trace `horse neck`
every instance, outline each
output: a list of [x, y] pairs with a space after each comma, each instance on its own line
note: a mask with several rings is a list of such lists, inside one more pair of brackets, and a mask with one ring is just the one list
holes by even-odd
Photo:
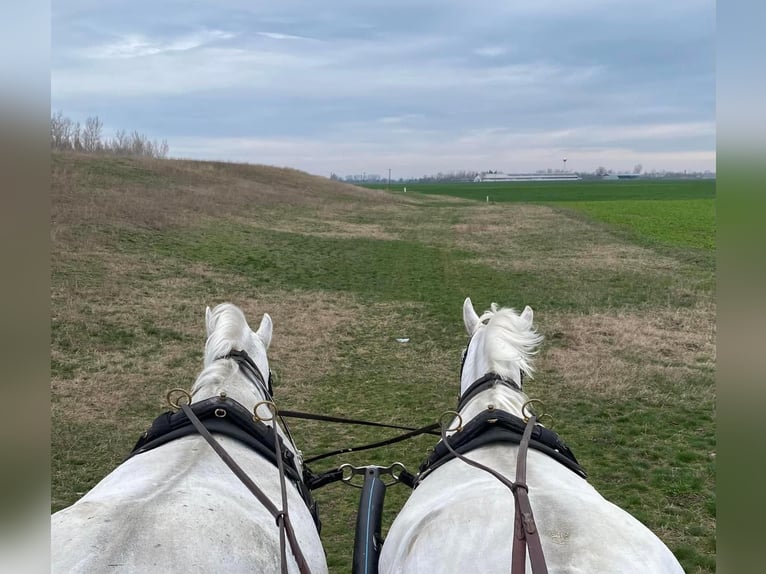
[[[192, 387], [192, 404], [222, 394], [237, 402], [252, 413], [258, 403], [268, 400], [260, 387], [250, 380], [235, 361], [230, 359], [220, 359], [214, 361], [204, 369]], [[285, 431], [277, 424], [277, 431], [283, 440], [283, 445], [297, 455], [296, 461], [301, 469], [302, 460], [299, 451]], [[266, 405], [260, 405], [257, 411], [258, 415], [267, 419], [272, 417]], [[267, 422], [268, 427], [275, 423]], [[262, 365], [258, 363], [259, 369], [263, 369]], [[266, 364], [266, 372], [268, 372], [268, 364]]]
[[195, 403], [215, 396], [219, 396], [223, 394], [239, 403], [248, 410], [252, 411], [257, 403], [266, 399], [261, 389], [244, 374], [235, 361], [220, 359], [213, 362], [202, 371], [192, 388], [192, 402]]
[[471, 399], [463, 408], [460, 413], [464, 424], [486, 409], [491, 405], [496, 410], [501, 410], [517, 416], [523, 418], [522, 408], [524, 404], [528, 399], [525, 393], [498, 382], [497, 384], [481, 392]]
[[251, 331], [240, 312], [223, 314], [217, 319], [217, 327], [209, 336], [205, 344], [204, 368], [193, 388], [195, 401], [204, 399], [224, 393], [251, 411], [258, 402], [267, 400], [262, 386], [250, 379], [234, 360], [223, 358], [233, 351], [245, 351], [257, 366], [264, 379], [268, 379], [269, 365], [265, 349], [256, 335]]

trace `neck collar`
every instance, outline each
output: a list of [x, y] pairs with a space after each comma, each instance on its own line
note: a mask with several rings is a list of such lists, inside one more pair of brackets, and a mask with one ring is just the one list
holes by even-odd
[[[498, 383], [502, 384], [511, 388], [516, 391], [521, 392], [521, 387], [513, 381], [502, 377], [495, 372], [489, 372], [472, 383], [460, 397], [456, 410], [460, 412], [471, 399], [481, 392]], [[522, 378], [523, 381], [523, 373]]]

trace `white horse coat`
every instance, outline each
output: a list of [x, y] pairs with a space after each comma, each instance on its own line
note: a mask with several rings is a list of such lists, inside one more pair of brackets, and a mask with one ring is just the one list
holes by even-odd
[[[512, 493], [493, 476], [454, 458], [426, 476], [410, 497], [390, 528], [381, 552], [380, 569], [381, 574], [454, 573], [509, 573], [514, 529], [514, 499]], [[684, 572], [670, 550], [647, 528], [628, 513], [606, 500], [584, 479], [543, 453], [529, 448], [527, 456], [527, 480], [530, 498], [549, 573], [659, 574]], [[494, 372], [521, 385], [521, 373], [532, 374], [531, 356], [541, 340], [532, 327], [532, 309], [527, 306], [521, 315], [495, 306], [479, 318], [469, 298], [465, 300], [463, 312], [465, 325], [471, 339], [466, 354], [461, 381], [461, 396], [472, 383], [488, 372]], [[522, 406], [528, 399], [523, 393], [500, 384], [479, 393], [464, 406], [461, 413], [464, 424], [491, 405], [522, 418]], [[496, 443], [473, 450], [465, 455], [493, 469], [513, 481], [516, 474], [517, 445]], [[531, 571], [528, 555], [526, 572]]]
[[[128, 459], [73, 505], [54, 514], [51, 527], [52, 572], [57, 573], [163, 573], [180, 572], [270, 573], [280, 571], [279, 532], [275, 520], [223, 462], [201, 436], [194, 433]], [[204, 369], [192, 388], [192, 403], [225, 393], [251, 411], [258, 402], [265, 399], [263, 392], [244, 375], [234, 360], [215, 360], [233, 350], [245, 350], [265, 376], [269, 373], [266, 351], [271, 340], [272, 324], [269, 314], [264, 315], [257, 332], [251, 331], [240, 309], [230, 304], [223, 304], [206, 313], [208, 338], [205, 350]], [[288, 509], [298, 542], [312, 572], [318, 574], [327, 572], [326, 560], [319, 536], [309, 511], [294, 485], [287, 479]], [[217, 439], [277, 507], [282, 507], [278, 469], [239, 441], [218, 435]], [[288, 544], [286, 552], [289, 572], [299, 572]], [[267, 418], [268, 410], [262, 406], [258, 413]], [[295, 452], [289, 440], [283, 436], [286, 445]]]

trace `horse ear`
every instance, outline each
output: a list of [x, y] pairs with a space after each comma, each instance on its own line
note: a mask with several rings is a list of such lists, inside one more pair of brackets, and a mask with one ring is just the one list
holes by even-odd
[[206, 306], [205, 322], [206, 324], [206, 333], [208, 337], [209, 337], [213, 329], [212, 320], [212, 314], [211, 310], [209, 306]]
[[476, 328], [480, 321], [478, 315], [474, 309], [470, 297], [467, 297], [464, 302], [463, 307], [463, 318], [466, 330], [469, 336], [473, 335]]
[[533, 319], [533, 311], [531, 307], [530, 306], [526, 306], [521, 315], [521, 318], [525, 320], [530, 324], [528, 325], [532, 325]]
[[268, 313], [264, 313], [263, 317], [259, 326], [255, 334], [260, 338], [267, 350], [268, 348], [272, 337], [273, 323], [271, 318]]

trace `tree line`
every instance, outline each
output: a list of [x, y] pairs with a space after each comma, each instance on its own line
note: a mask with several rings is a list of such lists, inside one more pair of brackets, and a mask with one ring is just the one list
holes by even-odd
[[110, 138], [105, 138], [103, 134], [103, 123], [98, 116], [89, 116], [83, 124], [74, 121], [64, 115], [61, 110], [51, 116], [50, 128], [51, 140], [51, 148], [56, 150], [71, 151], [86, 153], [103, 153], [116, 155], [137, 156], [156, 158], [167, 158], [169, 147], [166, 140], [158, 141], [149, 139], [146, 135], [134, 130], [129, 133], [124, 130], [119, 130]]

